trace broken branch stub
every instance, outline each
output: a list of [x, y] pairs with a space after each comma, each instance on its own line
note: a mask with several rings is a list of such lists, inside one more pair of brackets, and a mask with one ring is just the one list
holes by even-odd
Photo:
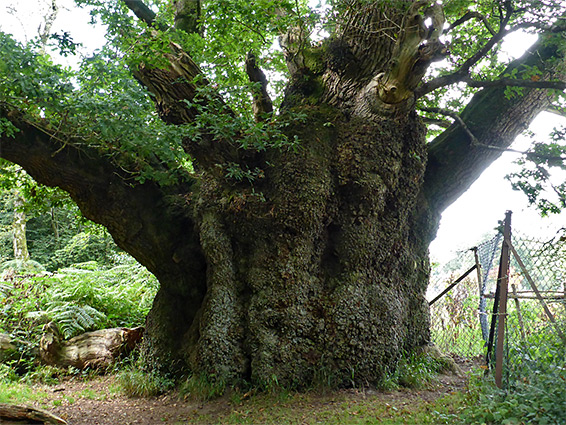
[[[442, 6], [436, 3], [428, 7], [422, 16], [419, 10], [429, 2], [421, 1], [414, 3], [409, 9], [403, 22], [399, 37], [395, 45], [391, 59], [388, 64], [388, 68], [376, 76], [373, 82], [376, 88], [378, 99], [387, 104], [398, 104], [412, 97], [415, 89], [423, 77], [430, 63], [444, 57], [448, 52], [439, 39], [444, 25], [444, 17]], [[425, 24], [430, 18], [430, 25]]]

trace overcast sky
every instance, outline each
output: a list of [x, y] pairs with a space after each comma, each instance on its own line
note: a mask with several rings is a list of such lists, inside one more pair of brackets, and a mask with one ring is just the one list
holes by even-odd
[[[442, 262], [449, 260], [453, 252], [469, 248], [480, 242], [486, 234], [493, 234], [493, 230], [503, 218], [506, 210], [513, 210], [513, 226], [517, 231], [537, 237], [551, 237], [556, 230], [566, 225], [566, 213], [543, 220], [537, 212], [527, 206], [526, 197], [520, 193], [512, 190], [509, 182], [504, 178], [506, 174], [518, 168], [512, 164], [519, 156], [513, 153], [504, 153], [501, 158], [490, 166], [472, 187], [443, 213], [441, 224], [436, 240], [432, 244], [430, 250], [433, 258]], [[39, 27], [52, 1], [42, 0], [0, 0], [0, 9], [1, 19], [0, 27], [3, 31], [14, 34], [22, 41], [37, 35]], [[51, 31], [60, 33], [64, 31], [70, 32], [75, 42], [81, 42], [84, 46], [82, 52], [87, 53], [102, 46], [104, 32], [102, 28], [96, 29], [88, 25], [89, 17], [87, 10], [77, 9], [72, 0], [57, 0], [61, 8]], [[553, 126], [560, 123], [566, 126], [566, 120], [548, 113], [543, 113], [536, 119], [531, 128], [537, 135], [538, 140], [546, 139]], [[512, 37], [505, 45], [505, 54], [517, 58], [535, 40], [531, 37], [519, 34]], [[528, 150], [529, 142], [520, 136], [512, 147], [519, 150]], [[72, 64], [76, 59], [67, 59], [67, 64]]]
[[[512, 226], [517, 232], [539, 238], [550, 238], [562, 227], [566, 227], [566, 212], [561, 214], [543, 218], [533, 208], [529, 206], [525, 195], [512, 189], [505, 176], [518, 168], [513, 162], [520, 156], [516, 153], [506, 152], [486, 170], [470, 189], [448, 208], [443, 214], [436, 240], [431, 245], [430, 249], [432, 257], [442, 261], [450, 258], [451, 252], [468, 249], [481, 242], [486, 234], [495, 235], [493, 229], [498, 226], [498, 221], [503, 220], [507, 210], [513, 211]], [[532, 124], [530, 128], [536, 135], [537, 140], [548, 140], [548, 134], [556, 124], [566, 125], [566, 119], [544, 112], [539, 115]], [[530, 145], [530, 140], [519, 136], [511, 147], [518, 150], [527, 150]]]

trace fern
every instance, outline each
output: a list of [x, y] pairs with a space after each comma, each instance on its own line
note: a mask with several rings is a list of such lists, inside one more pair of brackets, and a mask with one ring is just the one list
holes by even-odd
[[[39, 337], [43, 333], [42, 326], [51, 321], [56, 323], [64, 336], [68, 338], [87, 331], [111, 327], [133, 327], [142, 325], [159, 286], [155, 277], [132, 259], [111, 269], [96, 269], [95, 263], [77, 264], [51, 275], [29, 276], [17, 276], [17, 284], [0, 284], [0, 300], [7, 301], [0, 307], [0, 331], [11, 333], [26, 333], [25, 338], [32, 340]], [[34, 333], [34, 338], [27, 334]]]
[[0, 263], [0, 271], [4, 271], [10, 269], [11, 269], [18, 273], [36, 273], [40, 272], [45, 271], [45, 267], [39, 263], [35, 261], [31, 260], [23, 261], [25, 260], [11, 260]]
[[70, 302], [64, 302], [50, 301], [45, 310], [28, 313], [28, 317], [41, 319], [44, 322], [55, 322], [65, 338], [70, 338], [77, 335], [96, 328], [106, 321], [106, 315], [94, 308], [88, 305], [81, 306]]
[[69, 338], [95, 328], [99, 322], [104, 322], [106, 318], [105, 315], [92, 307], [87, 305], [81, 306], [67, 302], [67, 303], [54, 306], [46, 312], [51, 318], [58, 325], [61, 332], [65, 338]]

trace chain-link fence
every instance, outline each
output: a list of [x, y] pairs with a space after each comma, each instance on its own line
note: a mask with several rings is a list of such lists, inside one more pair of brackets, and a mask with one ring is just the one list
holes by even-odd
[[[454, 356], [488, 358], [488, 367], [495, 368], [496, 350], [500, 317], [506, 317], [503, 351], [500, 355], [502, 362], [503, 385], [510, 388], [518, 382], [525, 382], [536, 375], [565, 367], [566, 327], [566, 229], [550, 240], [538, 240], [526, 237], [515, 230], [510, 238], [508, 274], [500, 270], [502, 254], [503, 234], [498, 234], [468, 251], [463, 252], [450, 263], [433, 268], [429, 290], [429, 298], [432, 302], [431, 313], [432, 339], [441, 351]], [[507, 295], [506, 310], [502, 316], [500, 309], [503, 289], [497, 290], [498, 282], [504, 280], [500, 276], [507, 277]], [[451, 287], [441, 298], [440, 293]]]
[[566, 241], [563, 231], [551, 240], [543, 241], [523, 236], [514, 231], [511, 246], [511, 259], [509, 269], [509, 300], [507, 304], [507, 312], [503, 377], [505, 386], [512, 386], [521, 381], [525, 382], [540, 374], [548, 376], [565, 367], [566, 327]]
[[[433, 268], [429, 288], [429, 300], [435, 298], [455, 282], [465, 275], [465, 277], [444, 295], [436, 300], [431, 306], [431, 324], [433, 341], [441, 351], [449, 354], [467, 358], [485, 355], [485, 344], [488, 338], [489, 330], [489, 317], [493, 302], [488, 298], [482, 295], [488, 291], [488, 286], [495, 286], [497, 266], [499, 259], [502, 238], [499, 234], [494, 237], [471, 249], [461, 252], [456, 258], [444, 265], [437, 265]], [[470, 272], [470, 268], [481, 265]]]

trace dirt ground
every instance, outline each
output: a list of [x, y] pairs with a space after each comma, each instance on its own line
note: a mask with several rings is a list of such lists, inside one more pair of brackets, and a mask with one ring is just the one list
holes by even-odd
[[[176, 392], [153, 398], [129, 398], [119, 392], [114, 376], [103, 376], [88, 380], [71, 379], [54, 386], [37, 386], [37, 390], [47, 393], [47, 397], [38, 402], [35, 406], [44, 408], [66, 420], [69, 425], [124, 425], [137, 424], [141, 425], [203, 423], [219, 423], [233, 411], [242, 407], [245, 401], [235, 404], [233, 399], [228, 396], [204, 403], [192, 400], [181, 400]], [[437, 383], [427, 390], [407, 390], [382, 393], [374, 390], [345, 390], [324, 394], [309, 396], [309, 409], [325, 408], [334, 403], [353, 403], [370, 397], [377, 403], [382, 403], [396, 409], [424, 401], [430, 402], [456, 391], [466, 389], [467, 373], [454, 374], [450, 373], [439, 376]], [[463, 373], [473, 366], [471, 361], [457, 361]]]

